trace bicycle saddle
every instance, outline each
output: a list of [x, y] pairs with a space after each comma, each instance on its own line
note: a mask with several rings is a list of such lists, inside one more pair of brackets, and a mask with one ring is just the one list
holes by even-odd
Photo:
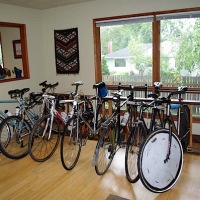
[[8, 95], [9, 94], [11, 98], [20, 98], [18, 97], [22, 98], [23, 95], [31, 89], [29, 88], [22, 88], [24, 89], [19, 90], [21, 89], [17, 89], [8, 91]]
[[93, 88], [102, 88], [106, 86], [107, 85], [103, 82], [99, 82], [95, 84], [94, 83]]
[[179, 88], [178, 86], [178, 91], [187, 91], [188, 87], [187, 89], [187, 86], [180, 86]]
[[77, 85], [75, 86], [79, 85], [81, 85], [85, 84], [81, 81], [77, 81], [77, 82], [72, 83], [72, 85]]

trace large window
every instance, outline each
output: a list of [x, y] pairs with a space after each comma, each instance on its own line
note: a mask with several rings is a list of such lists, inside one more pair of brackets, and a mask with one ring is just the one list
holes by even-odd
[[[186, 9], [184, 10], [180, 10], [163, 12], [149, 13], [137, 15], [98, 19], [94, 20], [96, 70], [96, 81], [104, 81], [110, 85], [116, 85], [120, 82], [127, 84], [138, 84], [142, 85], [146, 83], [149, 85], [156, 81], [161, 81], [164, 86], [177, 87], [177, 85], [181, 85], [186, 84], [190, 87], [199, 87], [200, 79], [200, 38], [199, 34], [200, 30], [200, 12], [196, 9]], [[123, 59], [125, 66], [121, 69], [119, 61]]]
[[200, 14], [190, 12], [185, 14], [162, 15], [157, 17], [160, 22], [160, 74], [161, 80], [164, 84], [169, 86], [180, 85], [187, 85], [190, 87], [199, 87], [200, 65], [200, 38], [199, 34], [200, 30]]
[[[200, 28], [200, 8], [192, 8], [190, 9], [185, 9], [159, 12], [145, 13], [127, 16], [121, 16], [97, 19], [93, 19], [94, 31], [95, 63], [95, 77], [97, 82], [103, 80], [108, 86], [110, 90], [117, 89], [116, 85], [120, 82], [122, 84], [144, 85], [145, 83], [149, 86], [152, 86], [154, 82], [159, 81], [163, 82], [163, 90], [162, 95], [166, 96], [166, 92], [175, 88], [181, 85], [187, 85], [189, 88], [187, 93], [184, 98], [188, 100], [200, 100]], [[117, 59], [125, 59], [125, 67], [115, 67]], [[200, 106], [195, 105], [192, 112], [194, 116], [200, 116]], [[199, 123], [199, 118], [196, 119]]]

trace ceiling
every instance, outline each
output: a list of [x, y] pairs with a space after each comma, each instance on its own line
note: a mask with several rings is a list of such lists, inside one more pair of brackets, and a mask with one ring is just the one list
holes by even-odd
[[39, 9], [41, 10], [46, 9], [57, 7], [68, 5], [82, 3], [92, 1], [97, 1], [95, 0], [0, 0], [0, 3], [8, 4], [16, 6], [24, 7], [28, 8]]

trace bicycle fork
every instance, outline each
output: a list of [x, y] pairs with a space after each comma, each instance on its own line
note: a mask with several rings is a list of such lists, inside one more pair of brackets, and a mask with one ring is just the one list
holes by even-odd
[[172, 136], [172, 124], [170, 124], [169, 135], [168, 143], [167, 152], [166, 159], [165, 157], [164, 163], [168, 162], [168, 161], [170, 158], [171, 150]]

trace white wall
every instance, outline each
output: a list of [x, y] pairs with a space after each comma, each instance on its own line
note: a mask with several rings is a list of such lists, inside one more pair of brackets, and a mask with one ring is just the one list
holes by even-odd
[[[4, 4], [0, 4], [0, 21], [2, 22], [6, 22], [19, 23], [26, 24], [27, 37], [28, 49], [29, 64], [31, 77], [30, 79], [10, 82], [0, 83], [0, 99], [9, 99], [8, 90], [19, 88], [28, 87], [33, 91], [39, 91], [40, 87], [39, 89], [38, 83], [43, 81], [45, 76], [44, 73], [44, 54], [42, 42], [42, 22], [41, 20], [42, 16], [42, 12], [38, 10], [28, 9], [12, 6]], [[3, 107], [7, 109], [10, 105], [9, 104], [7, 105], [3, 105]]]
[[[93, 33], [93, 19], [95, 18], [142, 13], [156, 11], [170, 10], [186, 8], [200, 7], [200, 0], [194, 0], [148, 0], [99, 0], [80, 4], [77, 4], [50, 9], [40, 11], [40, 10], [29, 9], [6, 5], [4, 4], [0, 4], [0, 17], [1, 21], [21, 23], [25, 23], [27, 28], [28, 52], [31, 78], [28, 80], [24, 80], [6, 83], [0, 83], [1, 90], [0, 99], [8, 98], [7, 91], [17, 87], [21, 88], [24, 86], [29, 87], [33, 90], [39, 89], [38, 83], [44, 80], [48, 80], [50, 82], [54, 82], [59, 81], [60, 84], [57, 92], [65, 91], [72, 88], [71, 83], [77, 80], [82, 80], [86, 84], [82, 87], [85, 94], [93, 94], [92, 84], [95, 82], [94, 71], [94, 56]], [[79, 75], [56, 75], [54, 47], [54, 30], [72, 28], [78, 26], [79, 36], [80, 71]]]
[[[70, 83], [76, 80], [83, 80], [86, 84], [82, 87], [85, 94], [93, 94], [92, 84], [95, 82], [94, 71], [94, 56], [93, 33], [93, 19], [97, 18], [122, 15], [126, 15], [138, 13], [142, 13], [156, 11], [169, 10], [185, 8], [200, 7], [200, 0], [167, 0], [169, 1], [163, 0], [119, 0], [101, 0], [79, 4], [70, 5], [57, 8], [49, 9], [43, 11], [43, 36], [45, 36], [44, 40], [45, 56], [45, 73], [47, 77], [55, 81], [59, 81], [61, 89], [64, 90], [70, 88]], [[78, 27], [79, 34], [80, 66], [80, 71], [79, 75], [62, 75], [56, 76], [55, 64], [54, 49], [54, 42], [53, 33], [54, 29], [65, 29], [72, 28], [74, 27]]]

